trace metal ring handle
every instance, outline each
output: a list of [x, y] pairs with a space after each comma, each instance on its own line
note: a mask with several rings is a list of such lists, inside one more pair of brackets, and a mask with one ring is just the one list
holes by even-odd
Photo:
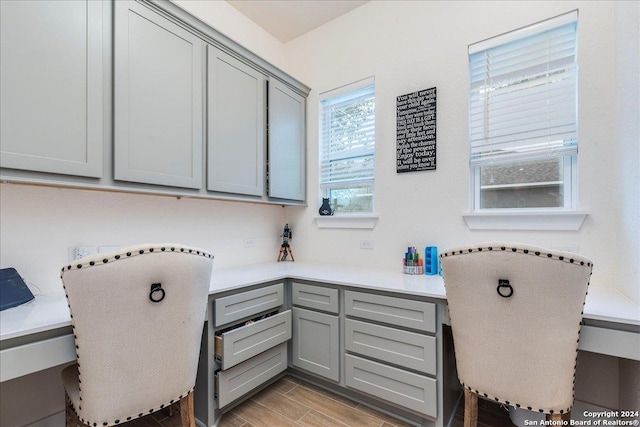
[[[155, 303], [161, 302], [164, 298], [166, 294], [165, 295], [165, 290], [161, 287], [161, 283], [155, 283], [151, 285], [149, 296], [150, 300]], [[156, 292], [160, 292], [160, 297], [156, 296]]]
[[504, 298], [508, 298], [512, 296], [514, 292], [513, 288], [510, 284], [508, 280], [503, 279], [499, 279], [499, 284], [497, 287], [497, 292], [500, 296]]

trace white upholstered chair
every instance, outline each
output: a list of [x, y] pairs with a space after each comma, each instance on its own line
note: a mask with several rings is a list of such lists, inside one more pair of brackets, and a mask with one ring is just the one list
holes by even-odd
[[213, 261], [213, 256], [201, 250], [174, 244], [147, 244], [129, 247], [117, 252], [86, 257], [64, 267], [61, 276], [69, 305], [76, 347], [77, 362], [61, 372], [67, 400], [67, 426], [75, 425], [77, 421], [90, 426], [112, 426], [139, 418], [179, 402], [183, 426], [194, 426], [193, 395]]
[[477, 395], [497, 402], [546, 414], [549, 420], [567, 420], [573, 403], [576, 359], [583, 308], [592, 269], [591, 261], [575, 254], [549, 250], [539, 247], [501, 243], [484, 243], [478, 245], [447, 250], [440, 255], [452, 329], [458, 375], [465, 394], [465, 427], [477, 425]]

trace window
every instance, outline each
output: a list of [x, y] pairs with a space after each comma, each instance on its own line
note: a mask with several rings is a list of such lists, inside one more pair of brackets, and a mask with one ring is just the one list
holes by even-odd
[[325, 93], [320, 95], [320, 185], [322, 197], [329, 198], [334, 213], [373, 213], [374, 183], [375, 119], [375, 107], [374, 78], [369, 78]]
[[578, 146], [577, 125], [577, 33], [578, 11], [569, 13], [514, 31], [469, 46], [470, 83], [469, 100], [470, 161], [472, 185], [472, 211], [488, 211], [542, 208], [546, 210], [574, 210], [576, 206], [576, 174]]

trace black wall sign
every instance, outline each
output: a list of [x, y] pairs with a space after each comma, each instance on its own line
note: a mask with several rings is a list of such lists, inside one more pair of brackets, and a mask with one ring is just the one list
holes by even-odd
[[397, 173], [436, 169], [436, 87], [403, 95], [397, 97]]

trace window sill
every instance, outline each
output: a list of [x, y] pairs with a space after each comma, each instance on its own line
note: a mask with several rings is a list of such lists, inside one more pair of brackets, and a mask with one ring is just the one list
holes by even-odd
[[370, 215], [336, 215], [332, 216], [319, 216], [315, 217], [317, 228], [329, 228], [352, 229], [373, 229], [377, 223], [378, 219], [378, 216]]
[[474, 230], [534, 230], [557, 231], [578, 231], [587, 215], [585, 212], [550, 212], [510, 212], [488, 213], [467, 213], [462, 215], [469, 229]]

